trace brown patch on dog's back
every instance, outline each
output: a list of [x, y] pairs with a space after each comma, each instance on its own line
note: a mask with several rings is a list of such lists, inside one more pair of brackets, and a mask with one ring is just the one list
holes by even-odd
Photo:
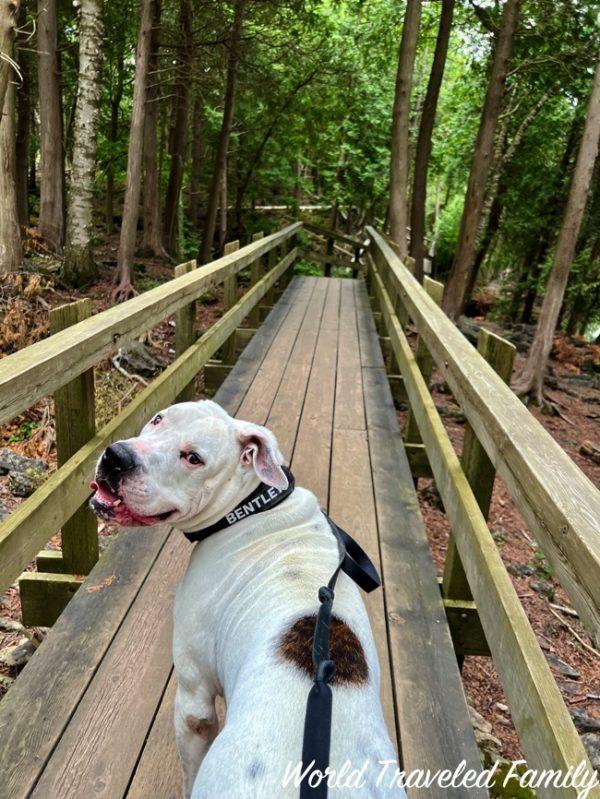
[[[368, 667], [362, 646], [358, 638], [348, 625], [336, 616], [332, 616], [330, 628], [330, 657], [335, 663], [334, 685], [360, 685], [365, 683], [369, 677]], [[312, 661], [312, 643], [316, 618], [314, 614], [299, 618], [285, 634], [281, 637], [277, 651], [282, 659], [298, 667], [310, 677], [314, 677], [314, 669]]]

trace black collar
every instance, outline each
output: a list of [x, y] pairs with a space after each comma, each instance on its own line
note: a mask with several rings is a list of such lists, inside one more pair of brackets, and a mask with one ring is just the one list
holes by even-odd
[[282, 465], [282, 469], [288, 480], [288, 488], [281, 490], [261, 482], [257, 488], [238, 505], [216, 522], [209, 526], [196, 531], [185, 532], [184, 534], [189, 541], [194, 542], [203, 541], [211, 535], [219, 531], [230, 527], [239, 521], [252, 515], [274, 508], [289, 496], [295, 488], [295, 480], [290, 470]]

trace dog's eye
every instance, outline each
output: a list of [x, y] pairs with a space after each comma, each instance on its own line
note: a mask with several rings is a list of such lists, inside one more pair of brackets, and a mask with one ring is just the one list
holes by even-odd
[[154, 426], [159, 425], [163, 418], [162, 414], [158, 414], [152, 419], [151, 424]]
[[204, 462], [201, 457], [197, 453], [192, 451], [193, 452], [181, 452], [181, 456], [189, 465], [196, 466], [203, 465]]

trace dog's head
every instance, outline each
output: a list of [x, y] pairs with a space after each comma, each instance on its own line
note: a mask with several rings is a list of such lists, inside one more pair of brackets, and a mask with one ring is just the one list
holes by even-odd
[[251, 491], [259, 481], [280, 489], [286, 489], [288, 481], [281, 467], [283, 460], [274, 435], [262, 426], [234, 419], [216, 403], [209, 401], [178, 403], [155, 415], [143, 428], [139, 436], [117, 442], [106, 449], [98, 461], [94, 480], [91, 485], [94, 493], [89, 505], [102, 518], [115, 521], [124, 526], [152, 525], [168, 520], [177, 526], [224, 512]]

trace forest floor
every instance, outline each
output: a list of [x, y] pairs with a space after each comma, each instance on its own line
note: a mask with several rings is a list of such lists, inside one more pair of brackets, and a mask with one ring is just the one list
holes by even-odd
[[[520, 598], [575, 721], [583, 733], [600, 729], [600, 655], [584, 647], [579, 639], [591, 644], [567, 598], [500, 480], [496, 481], [489, 520], [490, 528]], [[600, 415], [600, 349], [558, 337], [555, 342], [548, 389], [554, 409], [551, 414], [532, 406], [531, 411], [595, 485], [600, 485], [600, 464], [579, 451], [584, 440], [597, 444]], [[0, 358], [48, 335], [48, 309], [89, 295], [95, 313], [110, 306], [115, 247], [110, 241], [103, 248], [100, 259], [103, 264], [99, 281], [85, 292], [65, 290], [41, 262], [41, 271], [0, 277]], [[146, 364], [135, 357], [106, 360], [96, 368], [96, 420], [99, 428], [131, 400], [154, 374], [173, 359], [173, 322], [167, 320], [153, 329], [146, 345], [154, 361]], [[462, 671], [470, 703], [491, 725], [503, 758], [512, 759], [520, 755], [519, 745], [496, 670], [488, 658], [467, 657]], [[23, 415], [0, 428], [0, 448], [6, 447], [19, 454], [43, 460], [51, 471], [56, 468], [52, 399], [43, 399]], [[16, 584], [0, 598], [0, 696], [8, 689], [22, 665], [7, 665], [1, 657], [19, 646], [32, 649], [44, 635], [44, 630], [25, 630], [19, 622], [21, 612]], [[431, 480], [420, 479], [418, 493], [436, 568], [442, 572], [449, 531], [442, 505]], [[466, 419], [434, 371], [433, 396], [456, 450], [460, 452]], [[145, 291], [173, 276], [171, 267], [159, 261], [140, 259], [135, 285]], [[219, 317], [222, 305], [219, 294], [205, 297], [198, 305], [198, 329], [203, 332]], [[519, 350], [515, 368], [521, 365], [532, 330], [522, 327], [508, 329], [483, 321], [484, 325], [514, 340]], [[0, 476], [0, 520], [23, 501], [12, 493], [9, 476]], [[101, 546], [109, 542], [116, 531], [109, 525], [100, 524]], [[60, 547], [60, 535], [53, 537], [48, 547]], [[398, 410], [399, 421], [403, 423], [407, 412]], [[200, 397], [204, 391], [200, 376], [197, 387]]]

